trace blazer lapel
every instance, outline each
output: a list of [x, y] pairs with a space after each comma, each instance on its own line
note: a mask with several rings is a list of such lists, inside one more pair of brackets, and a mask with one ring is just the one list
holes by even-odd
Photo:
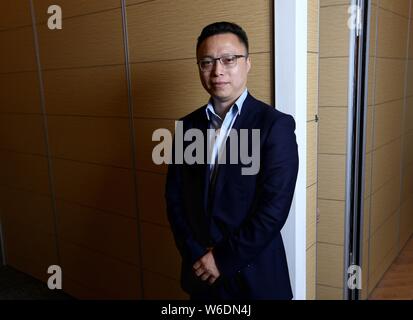
[[205, 112], [201, 112], [199, 117], [198, 122], [195, 127], [201, 130], [203, 135], [204, 143], [204, 155], [203, 162], [200, 166], [200, 173], [204, 176], [202, 176], [204, 184], [203, 193], [203, 197], [204, 201], [203, 206], [206, 213], [207, 211], [208, 202], [209, 184], [210, 170], [208, 162], [207, 146], [208, 140], [208, 134], [207, 134], [209, 126], [208, 120]]

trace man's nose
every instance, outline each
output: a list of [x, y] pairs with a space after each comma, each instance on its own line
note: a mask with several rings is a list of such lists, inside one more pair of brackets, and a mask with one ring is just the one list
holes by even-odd
[[216, 76], [217, 75], [223, 74], [224, 68], [224, 67], [220, 60], [216, 60], [213, 66], [213, 72]]

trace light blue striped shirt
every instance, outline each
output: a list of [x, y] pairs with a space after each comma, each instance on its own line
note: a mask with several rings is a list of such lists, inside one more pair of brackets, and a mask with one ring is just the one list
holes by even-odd
[[225, 143], [228, 136], [237, 117], [241, 112], [243, 104], [248, 94], [247, 87], [241, 95], [235, 102], [228, 111], [223, 119], [215, 112], [211, 98], [206, 108], [206, 113], [209, 123], [209, 128], [212, 129], [219, 130], [214, 144], [212, 149], [211, 156], [208, 160], [210, 164], [210, 168], [211, 174], [214, 170], [215, 165], [218, 161], [219, 164], [218, 158], [221, 156], [222, 151], [222, 147]]

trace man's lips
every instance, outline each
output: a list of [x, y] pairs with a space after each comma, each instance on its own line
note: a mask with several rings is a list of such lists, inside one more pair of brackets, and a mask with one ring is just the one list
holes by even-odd
[[228, 82], [213, 82], [212, 85], [214, 87], [222, 87], [228, 84]]

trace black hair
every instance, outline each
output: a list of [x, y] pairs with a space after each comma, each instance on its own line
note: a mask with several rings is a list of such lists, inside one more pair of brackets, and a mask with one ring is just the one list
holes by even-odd
[[207, 38], [219, 34], [230, 33], [234, 34], [239, 38], [240, 42], [244, 44], [246, 48], [248, 55], [249, 49], [248, 38], [246, 32], [238, 25], [234, 23], [228, 22], [215, 22], [204, 27], [197, 41], [197, 48], [196, 46], [197, 51], [202, 42]]

